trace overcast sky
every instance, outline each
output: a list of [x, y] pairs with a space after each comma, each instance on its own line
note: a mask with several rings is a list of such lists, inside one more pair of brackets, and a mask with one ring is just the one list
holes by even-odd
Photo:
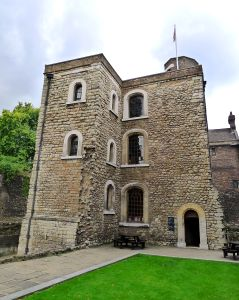
[[32, 102], [35, 107], [39, 107], [42, 88], [44, 65], [99, 53], [103, 53], [123, 80], [140, 76], [163, 72], [163, 65], [169, 58], [175, 56], [175, 46], [173, 42], [173, 25], [177, 25], [178, 55], [190, 56], [203, 65], [205, 79], [207, 83], [206, 90], [206, 99], [209, 128], [221, 128], [228, 127], [227, 120], [230, 110], [236, 115], [237, 125], [239, 130], [239, 103], [238, 99], [239, 81], [239, 22], [237, 1], [231, 0], [225, 1], [215, 0], [183, 0], [179, 1], [145, 0], [49, 0], [0, 0], [0, 109], [12, 109], [20, 101]]

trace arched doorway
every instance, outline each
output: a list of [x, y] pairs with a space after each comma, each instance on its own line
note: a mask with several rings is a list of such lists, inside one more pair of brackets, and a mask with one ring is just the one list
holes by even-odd
[[188, 246], [199, 247], [200, 243], [200, 239], [199, 222], [199, 218], [197, 212], [193, 210], [187, 210], [184, 215], [185, 236], [185, 240], [186, 246]]

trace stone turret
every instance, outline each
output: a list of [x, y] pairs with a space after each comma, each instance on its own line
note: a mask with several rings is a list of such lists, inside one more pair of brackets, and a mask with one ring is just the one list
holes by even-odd
[[[183, 56], [179, 56], [181, 57], [178, 57], [179, 70], [184, 69], [195, 67], [199, 65], [197, 61], [196, 60], [189, 57]], [[165, 72], [166, 71], [175, 71], [177, 69], [176, 66], [176, 58], [174, 57], [175, 58], [170, 58], [164, 65]]]

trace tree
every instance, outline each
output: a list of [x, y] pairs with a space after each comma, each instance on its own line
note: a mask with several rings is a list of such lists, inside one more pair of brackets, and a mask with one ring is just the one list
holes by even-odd
[[37, 123], [39, 113], [39, 109], [34, 107], [29, 103], [20, 103], [11, 111], [7, 110], [3, 110], [2, 114], [0, 117], [0, 170], [5, 176], [5, 178], [9, 180], [13, 177], [17, 175], [21, 175], [25, 172], [30, 172], [32, 166], [32, 162], [34, 157], [35, 143]]

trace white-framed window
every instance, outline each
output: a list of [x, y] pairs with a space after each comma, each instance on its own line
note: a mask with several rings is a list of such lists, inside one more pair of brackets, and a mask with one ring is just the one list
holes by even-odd
[[116, 166], [117, 155], [116, 144], [114, 140], [113, 139], [109, 139], [107, 145], [107, 158], [106, 162], [111, 165]]
[[118, 102], [119, 102], [117, 93], [115, 92], [117, 91], [112, 90], [114, 91], [111, 91], [110, 97], [110, 101], [109, 110], [115, 114], [117, 117], [118, 115]]
[[82, 146], [83, 138], [82, 134], [78, 131], [76, 130], [72, 130], [66, 134], [65, 139], [64, 137], [63, 150], [62, 159], [73, 159], [82, 158]]
[[123, 136], [122, 145], [122, 163], [121, 167], [144, 167], [149, 166], [148, 161], [148, 135], [146, 131], [142, 129], [131, 129], [126, 132]]
[[70, 83], [69, 88], [67, 102], [67, 104], [72, 104], [77, 103], [86, 102], [86, 84], [85, 80], [81, 79], [76, 79]]
[[104, 191], [104, 214], [114, 214], [114, 210], [115, 196], [115, 185], [113, 181], [112, 180], [108, 180], [106, 183]]
[[149, 199], [148, 201], [149, 194], [146, 185], [138, 182], [133, 182], [124, 186], [121, 191], [121, 220], [120, 225], [136, 226], [140, 226], [144, 225], [148, 226], [149, 217], [148, 216], [148, 205]]
[[148, 97], [147, 92], [141, 89], [134, 89], [126, 94], [124, 97], [123, 117], [122, 121], [135, 120], [139, 119], [148, 118]]

